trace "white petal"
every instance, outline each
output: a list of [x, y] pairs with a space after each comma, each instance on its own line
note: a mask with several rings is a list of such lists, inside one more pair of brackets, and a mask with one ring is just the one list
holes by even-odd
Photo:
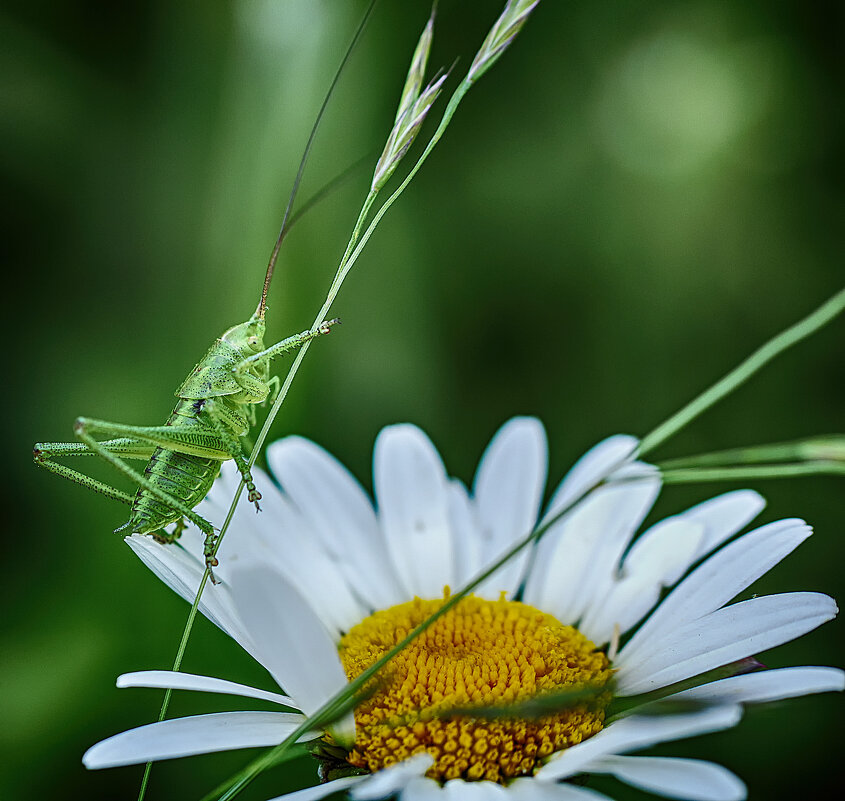
[[672, 591], [620, 652], [616, 665], [624, 673], [629, 663], [640, 662], [643, 654], [656, 652], [664, 635], [715, 610], [733, 598], [787, 555], [810, 535], [811, 529], [800, 520], [782, 520], [756, 529], [724, 547], [697, 568]]
[[120, 676], [115, 683], [118, 688], [140, 687], [188, 690], [235, 695], [264, 700], [294, 708], [298, 708], [293, 699], [287, 696], [262, 690], [245, 685], [221, 679], [173, 671], [159, 670], [131, 672]]
[[[262, 513], [256, 513], [255, 507], [241, 495], [228, 529], [219, 545], [218, 554], [221, 566], [214, 572], [225, 581], [229, 578], [229, 568], [237, 562], [260, 558], [266, 543], [262, 540], [269, 539], [275, 551], [282, 551], [283, 532], [281, 523], [270, 510], [281, 500], [281, 493], [266, 473], [255, 466], [252, 473], [257, 488], [262, 495]], [[215, 525], [222, 526], [233, 498], [240, 487], [241, 475], [232, 461], [222, 464], [220, 476], [215, 483], [209, 496], [201, 505]], [[202, 562], [201, 546], [203, 534], [195, 540], [195, 557]]]
[[606, 596], [585, 614], [578, 628], [598, 646], [608, 642], [617, 625], [620, 633], [625, 633], [644, 617], [658, 600], [661, 588], [674, 584], [691, 563], [704, 535], [704, 526], [700, 523], [690, 522], [679, 516], [665, 519], [645, 531], [631, 547], [622, 564], [620, 578], [612, 579]]
[[401, 792], [401, 801], [443, 801], [443, 791], [441, 786], [437, 781], [427, 778], [415, 778], [410, 781]]
[[[520, 539], [529, 534], [535, 526], [546, 481], [548, 457], [546, 437], [542, 425], [536, 418], [516, 417], [504, 424], [494, 436], [482, 457], [473, 483], [473, 495], [482, 532], [482, 560], [485, 565], [493, 563]], [[481, 597], [497, 599], [502, 590], [512, 596], [519, 587], [529, 553], [528, 547], [487, 579], [474, 591]]]
[[619, 634], [626, 632], [651, 610], [660, 598], [660, 583], [650, 578], [634, 574], [614, 582], [605, 600], [600, 604], [595, 604], [578, 626], [579, 630], [600, 648], [614, 637], [617, 627]]
[[475, 577], [482, 569], [481, 544], [481, 529], [478, 521], [475, 507], [470, 499], [466, 489], [460, 480], [452, 479], [449, 484], [449, 513], [455, 551], [455, 576], [457, 585], [462, 586]]
[[[281, 552], [284, 547], [284, 523], [277, 518], [273, 510], [283, 500], [280, 490], [266, 473], [259, 468], [253, 467], [252, 472], [256, 486], [262, 495], [261, 513], [256, 513], [254, 506], [241, 495], [228, 529], [219, 545], [218, 554], [221, 563], [215, 572], [225, 582], [229, 579], [228, 569], [237, 562], [262, 559], [268, 542], [274, 551]], [[232, 461], [223, 463], [220, 475], [207, 496], [196, 509], [217, 527], [221, 527], [228, 513], [232, 499], [240, 487], [241, 475]], [[202, 563], [202, 544], [204, 536], [191, 525], [180, 539], [180, 543], [186, 542], [186, 534], [191, 534], [189, 548], [196, 559]]]
[[389, 553], [408, 598], [415, 596], [431, 599], [442, 597], [444, 586], [454, 587], [454, 553], [449, 518], [448, 479], [441, 459], [428, 437], [417, 427], [406, 424], [385, 427], [376, 439], [374, 458], [374, 479], [379, 519], [386, 537]]
[[[226, 586], [232, 568], [241, 563], [262, 563], [274, 566], [294, 583], [337, 637], [367, 614], [367, 609], [354, 596], [338, 566], [320, 545], [309, 523], [279, 490], [266, 473], [253, 467], [254, 482], [262, 495], [260, 514], [256, 514], [253, 506], [244, 500], [238, 505], [218, 552], [220, 564], [214, 571]], [[231, 498], [239, 485], [240, 475], [233, 463], [225, 463], [209, 497], [201, 504], [199, 510], [218, 525], [222, 524]], [[201, 572], [204, 562], [202, 555], [203, 536], [190, 526], [178, 541], [189, 550]], [[326, 584], [334, 588], [330, 599], [324, 591]], [[217, 508], [220, 501], [225, 502], [225, 511]]]
[[306, 519], [323, 547], [340, 567], [350, 585], [374, 609], [386, 608], [404, 600], [387, 555], [384, 535], [379, 526], [372, 503], [360, 484], [345, 467], [325, 450], [309, 440], [296, 436], [290, 436], [270, 446], [267, 451], [268, 463], [284, 489]]
[[759, 494], [750, 490], [739, 490], [721, 495], [697, 505], [682, 513], [659, 522], [642, 534], [633, 544], [622, 565], [621, 576], [603, 603], [594, 606], [595, 619], [582, 620], [581, 628], [598, 646], [608, 641], [616, 624], [621, 633], [628, 631], [648, 613], [659, 598], [661, 588], [674, 585], [693, 563], [732, 536], [758, 514], [766, 503]]
[[315, 801], [326, 796], [343, 790], [349, 787], [359, 783], [367, 777], [363, 776], [352, 776], [342, 778], [308, 787], [270, 799], [269, 801]]
[[[229, 531], [221, 546], [219, 554], [224, 580], [228, 575], [228, 571], [241, 563], [261, 563], [274, 567], [291, 581], [308, 601], [336, 637], [366, 616], [368, 609], [353, 593], [340, 567], [321, 544], [307, 518], [275, 487], [267, 476], [259, 471], [254, 471], [256, 485], [263, 494], [261, 514], [256, 514], [250, 504], [243, 503], [238, 506]], [[332, 587], [331, 595], [324, 590], [327, 586]], [[222, 478], [230, 471], [224, 471]]]
[[[233, 571], [233, 596], [239, 616], [262, 655], [262, 662], [280, 685], [292, 696], [303, 711], [310, 715], [331, 697], [348, 684], [333, 640], [314, 611], [290, 582], [275, 570], [264, 566], [240, 566]], [[337, 729], [346, 737], [355, 729], [349, 716]]]
[[742, 710], [737, 704], [704, 709], [693, 713], [679, 715], [647, 716], [634, 715], [614, 722], [593, 737], [554, 755], [536, 774], [538, 780], [553, 781], [580, 773], [589, 771], [594, 761], [606, 756], [651, 747], [657, 743], [689, 737], [729, 728], [737, 724], [741, 718]]
[[700, 760], [654, 757], [608, 756], [591, 765], [591, 772], [608, 773], [629, 784], [649, 792], [687, 801], [742, 801], [747, 793], [745, 785], [732, 773], [720, 765]]
[[655, 650], [645, 658], [637, 661], [627, 661], [617, 674], [619, 695], [631, 695], [667, 686], [795, 639], [834, 617], [838, 611], [835, 602], [827, 596], [817, 593], [787, 593], [754, 598], [725, 607], [672, 631], [654, 642]]
[[660, 486], [659, 474], [648, 466], [633, 462], [625, 470], [642, 477], [622, 483], [598, 487], [544, 536], [553, 538], [554, 548], [547, 548], [544, 556], [538, 548], [537, 559], [545, 559], [545, 582], [533, 584], [534, 593], [526, 592], [526, 602], [554, 615], [564, 623], [574, 623], [595, 604], [600, 603], [609, 591], [621, 555], [639, 525], [653, 503]]
[[488, 781], [465, 781], [461, 779], [454, 779], [446, 782], [443, 787], [448, 801], [506, 801], [507, 793], [501, 785]]
[[696, 560], [713, 550], [739, 531], [760, 513], [765, 505], [765, 499], [753, 490], [737, 490], [720, 495], [691, 508], [680, 515], [690, 521], [703, 523], [705, 527], [705, 534], [695, 558]]
[[671, 698], [707, 702], [748, 703], [768, 702], [815, 693], [834, 691], [844, 691], [845, 687], [845, 672], [837, 668], [825, 667], [789, 667], [787, 668], [765, 670], [720, 680], [675, 694]]
[[[619, 485], [620, 493], [616, 498], [618, 522], [614, 521], [596, 540], [596, 547], [581, 581], [579, 601], [571, 613], [579, 618], [590, 615], [595, 608], [600, 608], [611, 590], [620, 565], [621, 558], [645, 516], [651, 508], [661, 488], [661, 479], [658, 471], [650, 465], [635, 461], [616, 471], [611, 478], [620, 477], [625, 483]], [[607, 490], [615, 489], [611, 483]]]
[[[222, 463], [220, 475], [214, 483], [209, 493], [196, 508], [197, 513], [213, 524], [217, 531], [221, 528], [240, 483], [240, 474], [232, 461]], [[204, 564], [203, 550], [205, 535], [194, 524], [189, 524], [177, 543], [189, 552], [199, 563]], [[247, 541], [241, 537], [231, 524], [224, 538], [228, 543], [227, 547], [232, 547], [238, 542], [240, 548]], [[226, 579], [225, 562], [221, 571], [215, 571], [218, 578]], [[257, 487], [262, 481], [267, 482], [267, 476], [256, 475]], [[239, 506], [245, 505], [245, 501], [241, 496]], [[266, 487], [262, 485], [258, 487], [263, 494]], [[258, 469], [255, 473], [260, 474]]]
[[587, 489], [623, 465], [633, 454], [639, 442], [635, 437], [620, 434], [611, 436], [600, 442], [579, 458], [564, 478], [557, 489], [549, 506], [549, 515], [583, 493]]
[[565, 782], [561, 783], [546, 781], [540, 781], [534, 778], [516, 778], [506, 789], [511, 801], [609, 801], [609, 797], [594, 790]]
[[[189, 603], [193, 602], [205, 569], [204, 563], [199, 561], [178, 544], [166, 545], [155, 542], [150, 536], [134, 534], [125, 538], [128, 545], [151, 571], [169, 587]], [[224, 585], [215, 586], [207, 583], [198, 608], [201, 613], [237, 642], [256, 659], [260, 661], [254, 646], [236, 614], [228, 587]]]
[[400, 791], [413, 779], [422, 777], [434, 762], [434, 758], [428, 753], [420, 753], [400, 762], [378, 771], [366, 777], [364, 781], [350, 792], [350, 797], [356, 801], [375, 801], [392, 795]]
[[671, 586], [680, 579], [694, 559], [704, 539], [706, 528], [703, 523], [678, 515], [663, 520], [646, 530], [637, 540], [626, 555], [622, 565], [623, 574], [648, 574], [665, 587]]
[[276, 712], [224, 712], [163, 721], [129, 730], [102, 741], [89, 749], [83, 756], [83, 764], [90, 769], [97, 769], [241, 748], [276, 745], [280, 743], [296, 729], [305, 719], [302, 715]]
[[[639, 441], [635, 438], [625, 435], [615, 435], [604, 440], [580, 457], [564, 478], [554, 493], [543, 520], [547, 520], [625, 463], [633, 454]], [[535, 555], [527, 577], [524, 596], [527, 603], [544, 608], [541, 600], [545, 597], [549, 571], [549, 556], [558, 549], [558, 541], [563, 534], [562, 528], [555, 527], [545, 533], [535, 549]]]

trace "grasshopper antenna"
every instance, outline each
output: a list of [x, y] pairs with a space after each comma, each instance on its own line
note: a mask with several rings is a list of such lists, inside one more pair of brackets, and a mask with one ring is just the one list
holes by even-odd
[[337, 70], [321, 106], [312, 128], [302, 156], [284, 214], [281, 228], [270, 257], [268, 264], [260, 300], [255, 315], [260, 319], [264, 318], [267, 296], [282, 242], [290, 227], [288, 223], [292, 208], [317, 131], [334, 90], [347, 63], [364, 30], [378, 0], [371, 0], [369, 5]]
[[378, 151], [372, 150], [338, 174], [324, 185], [301, 205], [296, 212], [290, 215], [287, 222], [286, 233], [311, 209], [342, 186], [357, 173], [372, 163], [378, 155]]

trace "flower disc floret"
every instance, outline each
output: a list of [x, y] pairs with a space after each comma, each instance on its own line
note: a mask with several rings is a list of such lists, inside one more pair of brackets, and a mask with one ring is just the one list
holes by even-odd
[[[375, 772], [423, 751], [435, 758], [427, 776], [443, 781], [456, 778], [505, 782], [514, 777], [532, 774], [544, 758], [594, 735], [603, 728], [605, 698], [593, 699], [541, 717], [519, 719], [489, 715], [490, 708], [510, 706], [545, 693], [606, 685], [612, 673], [606, 656], [574, 628], [527, 604], [503, 599], [494, 602], [470, 595], [444, 614], [394, 658], [382, 675], [375, 678], [372, 693], [355, 711], [357, 737], [347, 760], [353, 765]], [[351, 681], [444, 604], [442, 600], [416, 599], [375, 613], [351, 629], [340, 641], [340, 657], [348, 677]], [[482, 707], [486, 714], [473, 717], [466, 708]]]

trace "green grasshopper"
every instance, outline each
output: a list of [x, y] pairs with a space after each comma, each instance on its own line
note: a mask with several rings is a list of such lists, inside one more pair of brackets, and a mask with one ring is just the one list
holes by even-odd
[[[214, 554], [218, 537], [213, 525], [193, 510], [207, 495], [226, 460], [234, 461], [257, 512], [261, 495], [254, 484], [248, 459], [241, 440], [256, 423], [256, 404], [276, 400], [281, 386], [278, 376], [270, 376], [270, 360], [329, 332], [338, 319], [327, 320], [266, 348], [264, 344], [266, 301], [281, 243], [296, 218], [347, 176], [351, 169], [328, 184], [294, 216], [290, 215], [314, 138], [341, 72], [362, 33], [376, 2], [372, 0], [338, 69], [314, 123], [289, 196], [280, 231], [269, 260], [257, 309], [249, 319], [228, 329], [215, 342], [176, 391], [177, 403], [164, 426], [134, 426], [81, 417], [74, 422], [74, 433], [79, 442], [36, 443], [33, 450], [34, 461], [39, 466], [131, 507], [130, 518], [114, 532], [150, 534], [161, 543], [173, 543], [191, 522], [205, 534], [204, 557], [211, 580], [216, 582], [212, 569], [219, 564]], [[98, 455], [138, 485], [134, 496], [53, 460], [57, 458]], [[147, 461], [143, 474], [126, 463], [127, 458]], [[112, 438], [97, 441], [95, 435]]]
[[[328, 320], [268, 347], [264, 346], [266, 299], [282, 241], [296, 217], [289, 217], [313, 138], [335, 84], [331, 86], [305, 148], [284, 215], [282, 226], [267, 266], [261, 297], [252, 317], [228, 329], [217, 339], [175, 393], [178, 400], [167, 422], [161, 426], [135, 426], [82, 417], [74, 422], [74, 433], [80, 442], [58, 442], [36, 443], [33, 450], [34, 461], [39, 466], [131, 507], [129, 520], [114, 531], [151, 535], [162, 544], [175, 542], [191, 521], [205, 534], [204, 555], [210, 578], [215, 581], [212, 570], [218, 563], [215, 555], [217, 534], [212, 524], [193, 510], [204, 499], [221, 470], [222, 462], [234, 460], [257, 512], [261, 496], [254, 483], [241, 439], [256, 424], [256, 405], [275, 399], [281, 387], [278, 376], [270, 377], [270, 361], [328, 332], [338, 319]], [[138, 485], [134, 496], [53, 460], [57, 458], [98, 455]], [[126, 463], [127, 459], [147, 461], [143, 474]], [[112, 439], [97, 440], [95, 434]]]
[[[131, 507], [129, 520], [114, 531], [152, 535], [158, 542], [173, 543], [191, 522], [205, 534], [204, 555], [210, 578], [215, 581], [217, 533], [211, 523], [194, 511], [210, 490], [225, 461], [234, 460], [250, 500], [259, 509], [260, 494], [251, 475], [249, 461], [241, 440], [256, 423], [256, 405], [276, 398], [281, 386], [278, 376], [270, 377], [270, 361], [328, 332], [338, 319], [327, 320], [266, 348], [264, 344], [266, 301], [281, 243], [298, 215], [346, 177], [344, 173], [317, 193], [296, 216], [289, 216], [318, 127], [339, 77], [376, 3], [372, 0], [325, 97], [304, 150], [284, 214], [282, 225], [267, 267], [262, 292], [256, 311], [248, 320], [224, 331], [175, 392], [178, 402], [164, 426], [134, 426], [81, 417], [74, 422], [74, 433], [79, 442], [36, 443], [32, 452], [37, 465]], [[134, 496], [53, 460], [57, 458], [98, 455], [138, 485]], [[143, 474], [126, 463], [127, 458], [147, 461]], [[95, 435], [112, 438], [97, 441]]]
[[[241, 475], [251, 500], [259, 510], [260, 494], [255, 486], [241, 439], [256, 422], [256, 406], [279, 392], [279, 376], [270, 377], [270, 360], [326, 333], [337, 320], [325, 321], [316, 328], [302, 332], [264, 348], [266, 296], [275, 258], [269, 265], [262, 297], [254, 314], [246, 321], [230, 328], [218, 338], [175, 393], [179, 401], [164, 426], [134, 426], [81, 417], [74, 422], [74, 433], [80, 442], [36, 443], [33, 458], [38, 465], [97, 492], [131, 505], [130, 518], [115, 531], [153, 535], [159, 542], [170, 543], [178, 538], [189, 520], [205, 534], [204, 553], [208, 570], [218, 564], [214, 554], [216, 534], [212, 524], [192, 510], [207, 495], [225, 460], [233, 459]], [[139, 486], [133, 496], [69, 467], [53, 462], [54, 458], [99, 455]], [[147, 464], [142, 474], [126, 463], [126, 459], [146, 460]], [[95, 434], [113, 438], [97, 441]], [[176, 524], [170, 532], [164, 528]]]

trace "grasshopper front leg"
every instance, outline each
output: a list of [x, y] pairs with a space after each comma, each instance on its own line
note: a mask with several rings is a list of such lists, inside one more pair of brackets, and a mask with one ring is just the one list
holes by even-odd
[[339, 317], [322, 322], [317, 328], [303, 331], [287, 338], [241, 361], [235, 368], [240, 377], [244, 375], [246, 370], [252, 365], [270, 360], [289, 351], [297, 349], [307, 342], [323, 335], [330, 333], [331, 327], [340, 323]]

